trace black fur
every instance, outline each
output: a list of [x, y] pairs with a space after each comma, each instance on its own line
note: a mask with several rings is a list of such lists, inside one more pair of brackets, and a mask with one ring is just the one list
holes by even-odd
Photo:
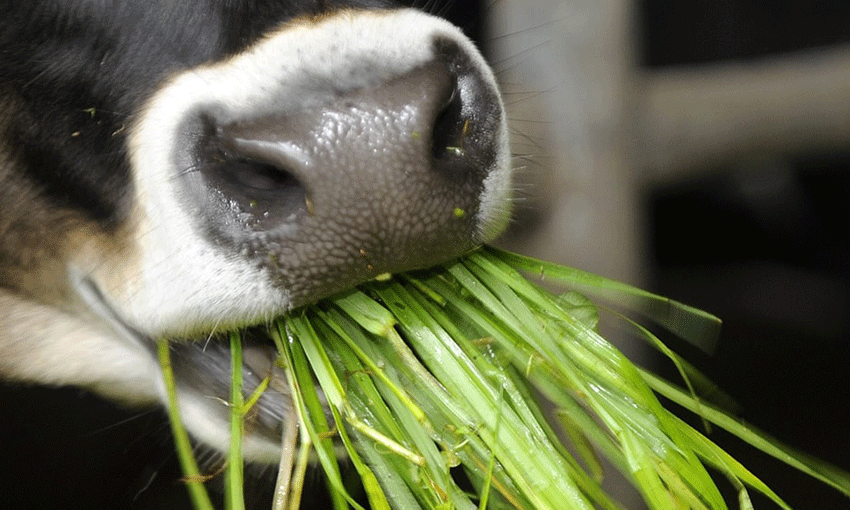
[[70, 2], [62, 0], [37, 0], [30, 2], [7, 1], [0, 11], [0, 74], [5, 94], [13, 94], [19, 101], [14, 117], [3, 136], [16, 151], [11, 155], [32, 171], [29, 175], [52, 201], [72, 208], [107, 228], [117, 226], [127, 213], [129, 171], [126, 156], [126, 129], [133, 120], [133, 114], [161, 80], [180, 70], [211, 63], [240, 51], [271, 29], [295, 17], [316, 16], [342, 8], [389, 8], [392, 2], [377, 0], [334, 1], [218, 0], [194, 0], [188, 3], [169, 0], [130, 0], [111, 2], [107, 9], [95, 2]]

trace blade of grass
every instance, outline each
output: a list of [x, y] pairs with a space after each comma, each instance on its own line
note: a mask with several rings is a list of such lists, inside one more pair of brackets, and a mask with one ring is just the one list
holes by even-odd
[[[352, 330], [352, 325], [345, 317], [334, 315], [333, 319], [345, 332], [342, 336], [357, 342], [360, 354], [373, 360], [373, 366], [381, 365], [377, 377], [396, 386], [407, 388], [419, 403], [427, 406], [427, 417], [424, 413], [421, 419], [425, 419], [423, 432], [429, 433], [444, 448], [443, 468], [456, 463], [450, 459], [460, 456], [466, 466], [475, 465], [476, 469], [470, 473], [479, 472], [483, 463], [480, 459], [487, 457], [486, 450], [475, 435], [464, 432], [473, 421], [445, 393], [444, 387], [432, 379], [433, 375], [418, 364], [418, 360], [409, 351], [408, 347], [393, 330], [389, 330], [385, 339], [367, 340], [357, 329]], [[499, 466], [495, 466], [498, 480], [493, 484], [507, 499], [514, 502], [512, 508], [526, 508], [517, 498], [518, 494]], [[452, 502], [465, 501], [465, 496], [453, 485], [449, 485], [449, 493], [457, 493]], [[416, 421], [407, 425], [407, 429], [416, 428], [420, 425], [418, 416]], [[434, 465], [439, 465], [438, 461], [428, 461]]]
[[[293, 415], [282, 424], [281, 445], [281, 456], [280, 460], [272, 505], [272, 510], [285, 510], [287, 503], [290, 499], [290, 491], [293, 487], [293, 475], [295, 447], [299, 434], [298, 422]], [[284, 374], [289, 378], [287, 369]]]
[[[373, 471], [362, 459], [344, 427], [339, 428], [340, 436], [352, 462], [360, 477], [372, 510], [387, 510], [391, 508], [387, 496]], [[406, 506], [402, 508], [415, 508], [412, 504], [416, 501], [405, 488], [397, 484], [391, 486], [389, 491], [393, 496], [395, 501], [400, 502]], [[343, 422], [338, 410], [333, 409], [334, 418], [339, 423]], [[373, 468], [381, 463], [375, 462]]]
[[[521, 421], [512, 411], [506, 411], [498, 435], [494, 434], [498, 394], [460, 348], [452, 341], [450, 337], [415, 301], [407, 296], [407, 291], [399, 285], [389, 285], [376, 290], [407, 331], [409, 339], [432, 373], [445, 384], [449, 381], [466, 381], [463, 392], [454, 396], [466, 401], [469, 408], [478, 414], [478, 433], [496, 453], [499, 459], [529, 499], [543, 508], [567, 504], [577, 508], [589, 508], [587, 501], [571, 480], [563, 472], [561, 468], [542, 468], [541, 464], [552, 462], [556, 465], [561, 462], [553, 460], [547, 450], [536, 449], [537, 457], [529, 456], [529, 446], [516, 442], [517, 438], [523, 437]], [[541, 488], [541, 480], [546, 480], [545, 486]]]
[[213, 506], [205, 487], [192, 450], [191, 442], [180, 417], [177, 399], [177, 392], [170, 357], [170, 349], [168, 340], [158, 340], [157, 345], [158, 358], [162, 369], [165, 386], [168, 397], [168, 404], [167, 409], [173, 435], [180, 462], [186, 481], [186, 485], [191, 499], [196, 510], [213, 510]]
[[697, 431], [685, 423], [681, 422], [682, 429], [692, 438], [694, 443], [700, 450], [703, 457], [722, 473], [732, 480], [738, 490], [739, 496], [743, 501], [742, 507], [746, 507], [749, 500], [744, 484], [749, 485], [767, 496], [783, 509], [791, 509], [781, 498], [741, 464]]
[[488, 246], [480, 251], [543, 280], [550, 279], [571, 288], [577, 288], [588, 294], [612, 301], [619, 305], [642, 314], [685, 340], [707, 352], [712, 352], [719, 337], [721, 321], [713, 315], [685, 304], [643, 290], [630, 285], [587, 272], [527, 257]]
[[[676, 445], [675, 449], [684, 457], [669, 456], [664, 459], [677, 465], [676, 472], [692, 487], [697, 487], [714, 508], [724, 508], [724, 503], [712, 480], [684, 437], [680, 434], [672, 417], [660, 404], [641, 378], [634, 365], [596, 333], [571, 317], [547, 298], [546, 293], [515, 274], [514, 270], [497, 259], [483, 255], [479, 257], [477, 251], [466, 258], [467, 263], [479, 266], [485, 273], [494, 277], [487, 280], [487, 285], [497, 289], [502, 281], [509, 282], [511, 287], [531, 303], [542, 308], [556, 320], [552, 327], [563, 326], [566, 333], [583, 345], [599, 359], [609, 364], [622, 380], [612, 376], [600, 381], [603, 385], [612, 384], [611, 389], [598, 394], [606, 399], [601, 407], [597, 407], [598, 401], [588, 396], [588, 402], [613, 431], [623, 424], [646, 440], [664, 442], [669, 438]], [[636, 403], [646, 407], [646, 411], [636, 412], [636, 407], [618, 404], [621, 395], [634, 398]], [[653, 416], [659, 427], [648, 427], [637, 424], [646, 422], [643, 415]], [[605, 375], [588, 364], [585, 373]], [[605, 410], [606, 405], [616, 405], [612, 412]], [[622, 422], [623, 418], [632, 421], [634, 425]], [[560, 360], [554, 365], [560, 367]], [[500, 291], [500, 296], [506, 291]]]
[[[288, 316], [285, 321], [278, 321], [275, 328], [271, 329], [271, 335], [290, 370], [291, 393], [300, 422], [306, 431], [315, 449], [316, 454], [330, 485], [329, 493], [334, 510], [346, 510], [349, 504], [358, 510], [365, 510], [352, 499], [346, 490], [342, 481], [340, 469], [334, 449], [323, 405], [317, 395], [316, 388], [309, 370], [310, 366], [299, 342], [292, 341], [292, 334], [288, 325], [303, 325], [298, 317]], [[303, 338], [308, 338], [311, 333], [315, 336], [311, 329], [299, 328]]]
[[[358, 443], [366, 449], [365, 453], [370, 459], [371, 469], [361, 461], [345, 428], [340, 429], [342, 439], [353, 459], [373, 508], [389, 508], [388, 498], [401, 508], [415, 508], [417, 499], [422, 501], [430, 499], [427, 491], [414, 497], [412, 486], [415, 481], [409, 476], [411, 469], [404, 469], [404, 463], [409, 462], [416, 466], [424, 467], [427, 461], [419, 454], [408, 450], [397, 441], [420, 445], [422, 441], [417, 441], [411, 437], [411, 421], [404, 425], [403, 419], [412, 416], [409, 409], [396, 397], [404, 392], [398, 388], [386, 391], [384, 398], [396, 399], [395, 413], [391, 412], [382, 399], [377, 388], [372, 383], [371, 377], [377, 378], [375, 382], [386, 382], [381, 387], [392, 384], [377, 364], [372, 363], [372, 371], [367, 372], [360, 363], [357, 352], [349, 349], [344, 329], [330, 330], [325, 319], [324, 339], [329, 351], [340, 364], [338, 369], [349, 374], [345, 411], [345, 419], [359, 439]], [[329, 314], [336, 317], [335, 325], [346, 324], [346, 319], [332, 309]], [[375, 471], [383, 473], [383, 491], [375, 475]], [[381, 446], [387, 450], [379, 455], [376, 449], [366, 445]], [[413, 420], [413, 431], [415, 435], [419, 420]], [[391, 472], [398, 472], [396, 476], [386, 477]], [[431, 491], [431, 501], [435, 497]]]
[[240, 333], [233, 331], [230, 335], [231, 369], [230, 431], [231, 436], [227, 470], [227, 481], [225, 485], [225, 508], [229, 510], [244, 510], [243, 473], [242, 439], [243, 435], [244, 399], [242, 392], [242, 361], [241, 338]]
[[[512, 365], [497, 361], [491, 350], [489, 355], [479, 347], [474, 346], [472, 342], [462, 334], [451, 319], [437, 308], [428, 297], [424, 295], [417, 297], [411, 288], [411, 293], [417, 301], [452, 337], [470, 358], [479, 366], [479, 370], [496, 374], [500, 387], [505, 394], [510, 395], [509, 402], [521, 415], [527, 428], [527, 433], [534, 433], [538, 440], [542, 442], [548, 441], [555, 448], [566, 463], [570, 478], [574, 480], [584, 493], [589, 495], [604, 508], [613, 508], [613, 504], [603, 493], [601, 487], [581, 469], [579, 465], [565, 449], [543, 415], [538, 406], [534, 405], [535, 400], [527, 390], [524, 380]], [[448, 296], [442, 303], [454, 303], [458, 296]], [[494, 339], [490, 339], [488, 344], [497, 343]]]
[[[547, 380], [538, 378], [533, 374], [546, 372], [545, 367], [540, 369], [542, 372], [531, 371], [530, 367], [540, 365], [532, 361], [536, 355], [530, 352], [527, 347], [518, 347], [522, 342], [515, 334], [498, 325], [489, 314], [484, 314], [474, 306], [470, 305], [466, 299], [462, 298], [437, 277], [427, 281], [429, 285], [446, 298], [449, 303], [456, 306], [460, 310], [465, 310], [465, 320], [470, 320], [478, 324], [496, 338], [502, 339], [498, 346], [511, 350], [518, 359], [522, 360], [517, 364], [520, 369], [524, 369], [525, 374], [535, 379], [535, 384], [542, 384]], [[602, 431], [594, 420], [588, 418], [584, 423], [583, 430], [599, 430], [594, 441], [597, 444], [608, 444], [607, 432]], [[550, 397], [563, 397], [564, 385], [556, 383], [551, 383]], [[608, 456], [616, 458], [620, 455], [616, 448], [613, 444], [606, 449]], [[607, 507], [613, 506], [611, 502], [606, 502], [607, 497], [598, 496], [596, 500]], [[584, 413], [576, 405], [571, 413]], [[594, 491], [589, 489], [588, 493], [600, 495], [601, 489]], [[514, 338], [513, 342], [504, 340]], [[618, 463], [623, 467], [622, 461]], [[587, 487], [593, 487], [589, 483]]]
[[[369, 356], [358, 343], [353, 340], [349, 331], [354, 331], [349, 327], [347, 332], [340, 324], [344, 322], [344, 317], [334, 309], [326, 312], [319, 312], [326, 325], [335, 332], [356, 355], [365, 366], [369, 369], [370, 373], [381, 379], [396, 395], [414, 415], [419, 423], [425, 422], [425, 414], [410, 398], [406, 391], [401, 387], [388, 379], [385, 373], [375, 362], [373, 356]], [[379, 328], [380, 333], [365, 328], [373, 333], [385, 337], [389, 335], [389, 328]], [[375, 302], [364, 295], [359, 295], [373, 303]], [[360, 344], [368, 341], [362, 338]]]
[[[373, 360], [367, 373], [358, 361], [366, 355], [361, 347], [348, 353], [348, 345], [355, 342], [346, 333], [343, 326], [336, 330], [337, 335], [325, 335], [328, 348], [335, 356], [343, 361], [345, 371], [357, 379], [358, 388], [349, 380], [349, 404], [355, 406], [360, 394], [356, 389], [364, 392], [367, 399], [366, 407], [377, 416], [377, 422], [372, 422], [367, 426], [362, 420], [346, 418], [348, 422], [359, 432], [371, 440], [395, 452], [421, 468], [419, 476], [428, 481], [429, 490], [422, 492], [422, 499], [430, 493], [433, 504], [445, 503], [446, 494], [451, 490], [451, 479], [444, 459], [437, 450], [431, 437], [431, 428], [422, 412], [398, 385], [394, 384], [379, 366]], [[336, 318], [333, 322], [339, 326], [346, 324], [346, 318], [339, 316], [339, 312], [332, 310], [327, 315]], [[414, 445], [419, 453], [413, 453], [397, 443], [397, 440]], [[380, 424], [392, 438], [374, 428]], [[371, 385], [371, 379], [367, 375], [382, 383], [376, 387]], [[346, 345], [336, 344], [341, 335]], [[414, 481], [405, 478], [408, 485]], [[350, 359], [354, 354], [359, 360]], [[382, 401], [378, 393], [383, 395]]]
[[297, 510], [300, 506], [307, 468], [310, 463], [310, 453], [312, 449], [312, 444], [307, 434], [302, 429], [301, 438], [302, 438], [297, 461], [292, 480], [292, 486], [286, 509], [289, 510]]
[[711, 405], [704, 402], [697, 403], [693, 401], [689, 394], [676, 386], [647, 371], [642, 371], [643, 376], [655, 391], [692, 412], [696, 413], [718, 426], [738, 437], [754, 447], [796, 469], [831, 486], [850, 497], [850, 474], [843, 471], [827, 463], [795, 451], [769, 435], [734, 418]]
[[[498, 293], [499, 301], [516, 300], [501, 282], [507, 282], [534, 306], [539, 306], [558, 321], [549, 327], [562, 325], [566, 334], [579, 342], [592, 354], [590, 358], [576, 357], [581, 351], [572, 350], [570, 356], [584, 367], [584, 375], [604, 376], [599, 381], [603, 386], [590, 385], [590, 391], [585, 390], [587, 401], [594, 410], [615, 433], [621, 432], [625, 426], [652, 444], [657, 444], [656, 451], [662, 451], [668, 448], [657, 449], [672, 439], [675, 445], [674, 450], [684, 456], [680, 457], [668, 453], [663, 458], [667, 462], [674, 462], [677, 472], [689, 486], [699, 487], [714, 508], [724, 508], [722, 498], [702, 464], [668, 418], [666, 412], [627, 360], [617, 351], [594, 332], [575, 320], [558, 307], [541, 291], [522, 279], [515, 277], [512, 269], [499, 267], [499, 262], [494, 263], [472, 253], [463, 262], [480, 277], [486, 277], [486, 286]], [[480, 299], [489, 300], [479, 286], [473, 285], [467, 288]], [[610, 372], [602, 371], [594, 364], [594, 358], [612, 367]], [[619, 404], [620, 398], [630, 396], [641, 406], [635, 407], [629, 403]], [[649, 427], [645, 417], [653, 416], [659, 425]], [[644, 464], [647, 459], [639, 455], [632, 462]], [[560, 367], [564, 364], [562, 358], [552, 361], [553, 366]], [[557, 349], [547, 349], [547, 355], [558, 354]], [[626, 449], [627, 456], [640, 452]], [[573, 379], [573, 383], [581, 386], [583, 381]], [[511, 313], [519, 308], [515, 305], [511, 305]], [[612, 391], [602, 390], [610, 384]], [[652, 480], [637, 478], [639, 482]], [[463, 275], [465, 285], [468, 277]], [[569, 343], [561, 346], [571, 347]]]

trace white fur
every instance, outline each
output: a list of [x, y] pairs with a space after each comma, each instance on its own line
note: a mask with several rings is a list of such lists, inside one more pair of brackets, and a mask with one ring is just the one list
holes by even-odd
[[17, 379], [52, 385], [72, 384], [88, 388], [106, 396], [135, 403], [152, 403], [160, 398], [162, 377], [157, 362], [135, 338], [120, 337], [120, 332], [106, 327], [101, 318], [94, 315], [78, 316], [23, 299], [13, 294], [0, 291], [0, 326], [5, 337], [19, 340], [15, 342], [0, 342], [0, 374]]

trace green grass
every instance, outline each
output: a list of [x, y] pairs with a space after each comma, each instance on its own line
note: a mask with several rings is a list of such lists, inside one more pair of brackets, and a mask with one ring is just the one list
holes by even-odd
[[[301, 425], [299, 454], [282, 463], [276, 508], [297, 508], [301, 482], [311, 452], [326, 474], [334, 509], [361, 508], [344, 486], [340, 462], [350, 463], [360, 476], [370, 508], [553, 509], [620, 508], [601, 487], [603, 456], [631, 482], [651, 508], [728, 509], [708, 467], [724, 475], [739, 494], [737, 506], [751, 509], [748, 490], [762, 492], [784, 509], [788, 505], [749, 471], [696, 430], [662, 407], [658, 393], [755, 446], [850, 496], [850, 475], [833, 467], [797, 453], [700, 399], [697, 390], [711, 384], [646, 328], [624, 317], [620, 318], [641, 337], [674, 361], [683, 379], [679, 386], [637, 367], [598, 333], [598, 306], [585, 296], [591, 295], [635, 311], [697, 345], [711, 346], [720, 322], [704, 312], [598, 276], [485, 247], [433, 270], [397, 275], [385, 282], [371, 282], [345, 294], [298, 310], [276, 321], [269, 333], [279, 349]], [[233, 397], [233, 452], [228, 465], [228, 508], [240, 508], [241, 466], [239, 454], [242, 419], [253, 398], [244, 405], [237, 375]], [[556, 296], [519, 273], [562, 284], [567, 292]], [[534, 395], [542, 395], [555, 410], [550, 420]], [[333, 420], [329, 423], [319, 390], [328, 404]], [[240, 342], [236, 334], [230, 341], [236, 353]], [[338, 459], [341, 444], [350, 460]], [[187, 470], [187, 479], [198, 480], [197, 474]], [[197, 508], [208, 508], [200, 497]], [[293, 432], [285, 442], [295, 443]]]

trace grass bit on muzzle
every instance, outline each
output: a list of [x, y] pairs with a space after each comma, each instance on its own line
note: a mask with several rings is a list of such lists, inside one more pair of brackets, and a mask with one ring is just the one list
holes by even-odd
[[[294, 426], [284, 426], [283, 454], [274, 509], [298, 508], [306, 465], [316, 458], [327, 478], [333, 508], [411, 509], [563, 509], [622, 508], [602, 487], [602, 456], [625, 476], [653, 509], [724, 509], [728, 506], [707, 468], [723, 474], [737, 491], [739, 508], [752, 508], [747, 487], [762, 492], [782, 508], [789, 508], [776, 493], [701, 433], [661, 406], [656, 393], [667, 398], [736, 436], [850, 496], [850, 475], [793, 451], [702, 400], [697, 392], [709, 382], [645, 327], [613, 311], [608, 312], [673, 361], [684, 381], [684, 389], [636, 366], [598, 333], [599, 308], [584, 295], [590, 294], [644, 315], [685, 339], [707, 348], [716, 336], [720, 321], [706, 313], [626, 285], [572, 269], [485, 247], [430, 270], [394, 275], [389, 281], [372, 281], [346, 293], [297, 310], [275, 321], [268, 330], [280, 353], [279, 365], [285, 368], [300, 423], [300, 444]], [[228, 463], [226, 506], [242, 509], [240, 440], [245, 414], [257, 395], [244, 399], [238, 375], [234, 375], [232, 414], [233, 447]], [[186, 474], [197, 508], [211, 508], [197, 472], [189, 458]], [[340, 444], [363, 485], [354, 491], [345, 484], [340, 465]], [[531, 280], [560, 284], [570, 290], [556, 296]], [[240, 373], [239, 336], [231, 335], [235, 373]], [[167, 344], [160, 342], [164, 371], [168, 377]], [[187, 440], [181, 455], [192, 457]]]

